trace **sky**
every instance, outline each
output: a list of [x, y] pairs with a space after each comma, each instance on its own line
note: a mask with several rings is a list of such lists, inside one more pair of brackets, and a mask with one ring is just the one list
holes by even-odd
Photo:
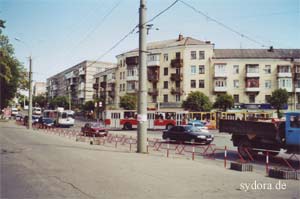
[[[8, 36], [15, 49], [15, 56], [28, 69], [28, 58], [31, 54], [33, 61], [33, 81], [43, 81], [55, 74], [85, 60], [95, 60], [100, 57], [99, 61], [116, 62], [116, 55], [138, 47], [138, 35], [137, 31], [131, 34], [115, 48], [104, 56], [101, 56], [129, 32], [138, 24], [138, 16], [139, 0], [0, 0], [0, 18], [6, 21], [3, 33]], [[201, 40], [214, 42], [216, 48], [264, 48], [268, 46], [274, 46], [274, 48], [300, 48], [300, 0], [182, 0], [210, 17], [201, 15], [179, 1], [169, 10], [151, 22], [153, 28], [147, 37], [147, 42], [178, 38], [179, 33]], [[176, 0], [147, 0], [147, 19], [151, 18], [174, 2]], [[244, 37], [233, 32], [213, 21], [209, 17], [213, 18], [244, 35], [248, 36], [257, 42], [251, 41]]]

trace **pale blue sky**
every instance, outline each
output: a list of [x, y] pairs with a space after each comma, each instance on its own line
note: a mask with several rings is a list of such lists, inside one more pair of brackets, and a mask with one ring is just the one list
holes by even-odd
[[[0, 0], [0, 18], [6, 20], [6, 28], [4, 33], [9, 36], [11, 42], [14, 46], [17, 58], [28, 67], [27, 58], [31, 52], [33, 59], [34, 81], [46, 81], [46, 78], [51, 76], [86, 59], [94, 60], [107, 50], [134, 27], [138, 22], [138, 14], [139, 0]], [[272, 45], [276, 48], [300, 48], [300, 0], [184, 0], [212, 17], [268, 46]], [[176, 38], [180, 32], [185, 36], [190, 36], [202, 40], [209, 40], [215, 43], [215, 48], [261, 48], [261, 46], [238, 36], [195, 12], [178, 1], [174, 7], [153, 22], [154, 26], [160, 30], [153, 30], [148, 36], [147, 41], [155, 41]], [[116, 54], [138, 47], [138, 34], [134, 33], [110, 53], [103, 57], [102, 61], [116, 62]], [[148, 10], [147, 17], [149, 19], [175, 1], [173, 0], [147, 0], [147, 6]], [[20, 38], [25, 44], [15, 41], [14, 38]], [[113, 11], [108, 15], [109, 10]]]

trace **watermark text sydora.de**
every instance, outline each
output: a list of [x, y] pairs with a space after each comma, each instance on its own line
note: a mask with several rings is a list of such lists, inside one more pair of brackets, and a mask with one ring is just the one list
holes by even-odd
[[240, 183], [240, 190], [246, 191], [253, 190], [258, 190], [256, 191], [265, 190], [278, 190], [276, 191], [282, 190], [286, 190], [287, 188], [287, 186], [285, 182], [279, 180], [279, 181], [275, 183], [265, 182], [257, 182], [256, 180], [253, 182], [246, 182]]

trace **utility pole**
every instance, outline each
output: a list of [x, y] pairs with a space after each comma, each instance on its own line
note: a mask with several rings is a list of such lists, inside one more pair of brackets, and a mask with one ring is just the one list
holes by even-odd
[[71, 100], [72, 102], [71, 97], [71, 86], [68, 88], [70, 88], [68, 94], [69, 94], [68, 98], [69, 96], [69, 110], [73, 110], [71, 108]]
[[146, 40], [147, 31], [146, 24], [146, 0], [140, 0], [139, 17], [139, 85], [138, 108], [138, 118], [139, 124], [138, 122], [137, 147], [137, 152], [140, 153], [146, 153], [147, 144], [147, 65], [146, 60], [147, 56], [146, 51], [147, 51]]
[[32, 129], [32, 59], [30, 55], [29, 60], [29, 101], [28, 116], [28, 129]]

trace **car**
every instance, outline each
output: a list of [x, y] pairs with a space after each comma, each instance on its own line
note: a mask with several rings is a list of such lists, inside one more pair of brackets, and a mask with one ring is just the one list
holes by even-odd
[[89, 123], [85, 123], [85, 124], [81, 129], [81, 131], [85, 137], [86, 136], [99, 137], [107, 136], [108, 132], [104, 125], [100, 123], [96, 123], [88, 122]]
[[19, 113], [17, 108], [12, 108], [11, 111], [11, 116], [15, 116], [19, 114], [17, 113]]
[[210, 133], [208, 132], [204, 132], [193, 126], [189, 125], [182, 125], [178, 126], [175, 126], [167, 130], [163, 131], [162, 139], [167, 140], [181, 142], [189, 142], [202, 143], [209, 144], [214, 140], [214, 136]]
[[18, 121], [22, 121], [23, 119], [23, 115], [22, 114], [18, 114], [15, 116], [15, 120]]
[[42, 118], [42, 122], [43, 126], [49, 127], [53, 127], [54, 125], [54, 120], [50, 118]]
[[187, 125], [189, 125], [193, 126], [197, 128], [203, 132], [208, 132], [208, 128], [205, 124], [205, 123], [199, 120], [192, 120], [194, 121], [189, 121]]
[[36, 115], [41, 115], [42, 111], [41, 112], [41, 108], [38, 107], [34, 107], [33, 110], [33, 114]]
[[[39, 122], [39, 118], [40, 116], [33, 115], [32, 118], [32, 124], [35, 124]], [[27, 115], [23, 117], [23, 123], [24, 125], [28, 125], [28, 115]]]

